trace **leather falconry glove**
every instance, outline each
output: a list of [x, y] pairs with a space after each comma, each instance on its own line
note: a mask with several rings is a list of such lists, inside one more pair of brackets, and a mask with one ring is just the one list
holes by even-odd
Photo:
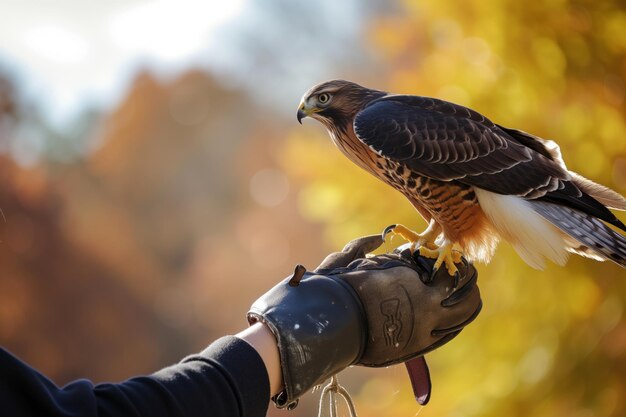
[[302, 394], [350, 365], [381, 367], [406, 361], [417, 400], [423, 404], [427, 402], [430, 394], [430, 381], [426, 364], [421, 356], [448, 342], [479, 314], [482, 304], [478, 287], [476, 270], [466, 262], [457, 264], [461, 277], [457, 287], [444, 268], [431, 277], [433, 261], [413, 254], [407, 249], [388, 254], [365, 257], [384, 243], [379, 234], [356, 239], [348, 243], [341, 252], [331, 254], [312, 272], [308, 272], [299, 264], [293, 273], [254, 302], [248, 314], [249, 324], [260, 321], [266, 324], [276, 337], [281, 361], [284, 389], [273, 399], [278, 407], [293, 408]]

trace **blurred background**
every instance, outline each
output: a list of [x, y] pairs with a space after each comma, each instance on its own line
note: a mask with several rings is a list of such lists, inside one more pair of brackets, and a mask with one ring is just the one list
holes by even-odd
[[[149, 373], [205, 347], [210, 340], [245, 327], [245, 313], [251, 302], [300, 263], [312, 269], [326, 255], [356, 236], [380, 232], [388, 224], [399, 222], [421, 229], [426, 225], [403, 197], [357, 168], [335, 149], [319, 124], [298, 125], [294, 116], [302, 93], [312, 85], [330, 78], [343, 78], [388, 91], [435, 96], [475, 108], [498, 123], [558, 141], [569, 168], [626, 194], [626, 3], [617, 0], [483, 1], [291, 1], [287, 0], [173, 1], [0, 1], [3, 18], [0, 27], [0, 344], [62, 384], [79, 377], [116, 382], [140, 373]], [[360, 416], [626, 416], [626, 273], [613, 264], [574, 258], [563, 268], [552, 265], [540, 272], [525, 265], [507, 244], [501, 244], [491, 265], [480, 265], [483, 314], [452, 343], [428, 356], [434, 387], [431, 403], [423, 409], [414, 402], [404, 367], [346, 370], [340, 379], [355, 396]], [[306, 395], [291, 416], [314, 416], [318, 394]], [[271, 407], [270, 416], [288, 415]]]

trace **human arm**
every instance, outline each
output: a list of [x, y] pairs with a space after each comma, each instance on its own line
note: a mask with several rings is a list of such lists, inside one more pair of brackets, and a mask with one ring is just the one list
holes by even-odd
[[186, 358], [179, 363], [163, 369], [151, 375], [135, 377], [120, 383], [94, 384], [87, 380], [78, 380], [59, 388], [47, 378], [5, 350], [0, 349], [0, 416], [36, 416], [59, 417], [74, 416], [97, 417], [143, 416], [158, 417], [235, 416], [258, 417], [265, 416], [269, 402], [270, 392], [266, 366], [259, 354], [250, 344], [238, 337], [226, 336], [214, 342], [201, 352]]
[[282, 390], [283, 384], [280, 362], [280, 358], [276, 339], [269, 328], [262, 323], [258, 322], [238, 333], [236, 336], [250, 344], [257, 352], [261, 358], [267, 371], [271, 396], [278, 394]]
[[[236, 335], [218, 339], [203, 351], [151, 375], [136, 377], [120, 383], [94, 384], [86, 380], [79, 380], [59, 388], [44, 376], [4, 350], [0, 349], [0, 410], [11, 416], [149, 416], [153, 417], [222, 416], [258, 417], [266, 414], [270, 396], [274, 396], [281, 405], [288, 405], [317, 383], [350, 365], [382, 366], [411, 359], [439, 346], [452, 338], [479, 313], [480, 299], [475, 283], [475, 271], [467, 265], [464, 276], [458, 289], [451, 289], [449, 277], [436, 278], [427, 285], [421, 279], [430, 276], [429, 264], [399, 255], [383, 255], [369, 259], [364, 256], [382, 242], [378, 238], [368, 237], [353, 241], [341, 252], [330, 255], [313, 273], [300, 272], [284, 280], [254, 303], [249, 316], [252, 326]], [[379, 328], [388, 333], [395, 328], [390, 340], [399, 344], [388, 350], [389, 344], [376, 344], [372, 337]], [[389, 303], [383, 303], [400, 288], [406, 288], [406, 296], [388, 312]], [[403, 339], [397, 327], [398, 322], [405, 331], [412, 328], [413, 338]], [[335, 312], [333, 304], [341, 308]], [[333, 313], [324, 317], [318, 314]]]

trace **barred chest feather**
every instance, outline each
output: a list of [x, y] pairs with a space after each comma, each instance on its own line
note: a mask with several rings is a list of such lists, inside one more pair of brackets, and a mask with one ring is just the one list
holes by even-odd
[[419, 175], [398, 163], [382, 158], [376, 164], [377, 171], [382, 175], [384, 181], [405, 195], [412, 201], [427, 210], [443, 228], [446, 236], [455, 240], [461, 240], [462, 235], [473, 229], [478, 219], [480, 208], [476, 195], [472, 187], [458, 182], [443, 182]]
[[[442, 226], [445, 237], [457, 242], [469, 253], [473, 252], [472, 248], [477, 248], [489, 241], [488, 247], [494, 247], [493, 232], [482, 211], [477, 197], [472, 187], [456, 181], [446, 182], [425, 177], [411, 170], [399, 163], [379, 155], [358, 139], [350, 125], [347, 129], [329, 129], [330, 136], [335, 145], [351, 160], [362, 168], [399, 191], [407, 197], [424, 218], [432, 217]], [[481, 255], [476, 258], [483, 258], [490, 255]]]

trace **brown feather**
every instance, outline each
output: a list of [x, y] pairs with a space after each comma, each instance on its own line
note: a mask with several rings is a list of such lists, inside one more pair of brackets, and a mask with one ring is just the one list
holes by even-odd
[[[381, 91], [364, 88], [348, 81], [335, 80], [314, 86], [302, 99], [301, 109], [308, 105], [308, 115], [325, 125], [335, 145], [353, 162], [405, 195], [426, 221], [433, 220], [441, 229], [440, 241], [453, 243], [465, 252], [468, 259], [489, 262], [500, 239], [508, 240], [528, 264], [539, 268], [543, 267], [545, 257], [559, 264], [565, 263], [568, 251], [597, 259], [606, 258], [626, 267], [626, 240], [601, 222], [606, 221], [626, 230], [625, 226], [604, 206], [626, 211], [626, 199], [614, 191], [567, 170], [557, 144], [525, 132], [497, 125], [473, 110], [437, 99], [417, 96], [391, 95]], [[322, 104], [318, 101], [320, 94], [329, 94]], [[579, 219], [580, 225], [572, 223], [573, 218]]]

